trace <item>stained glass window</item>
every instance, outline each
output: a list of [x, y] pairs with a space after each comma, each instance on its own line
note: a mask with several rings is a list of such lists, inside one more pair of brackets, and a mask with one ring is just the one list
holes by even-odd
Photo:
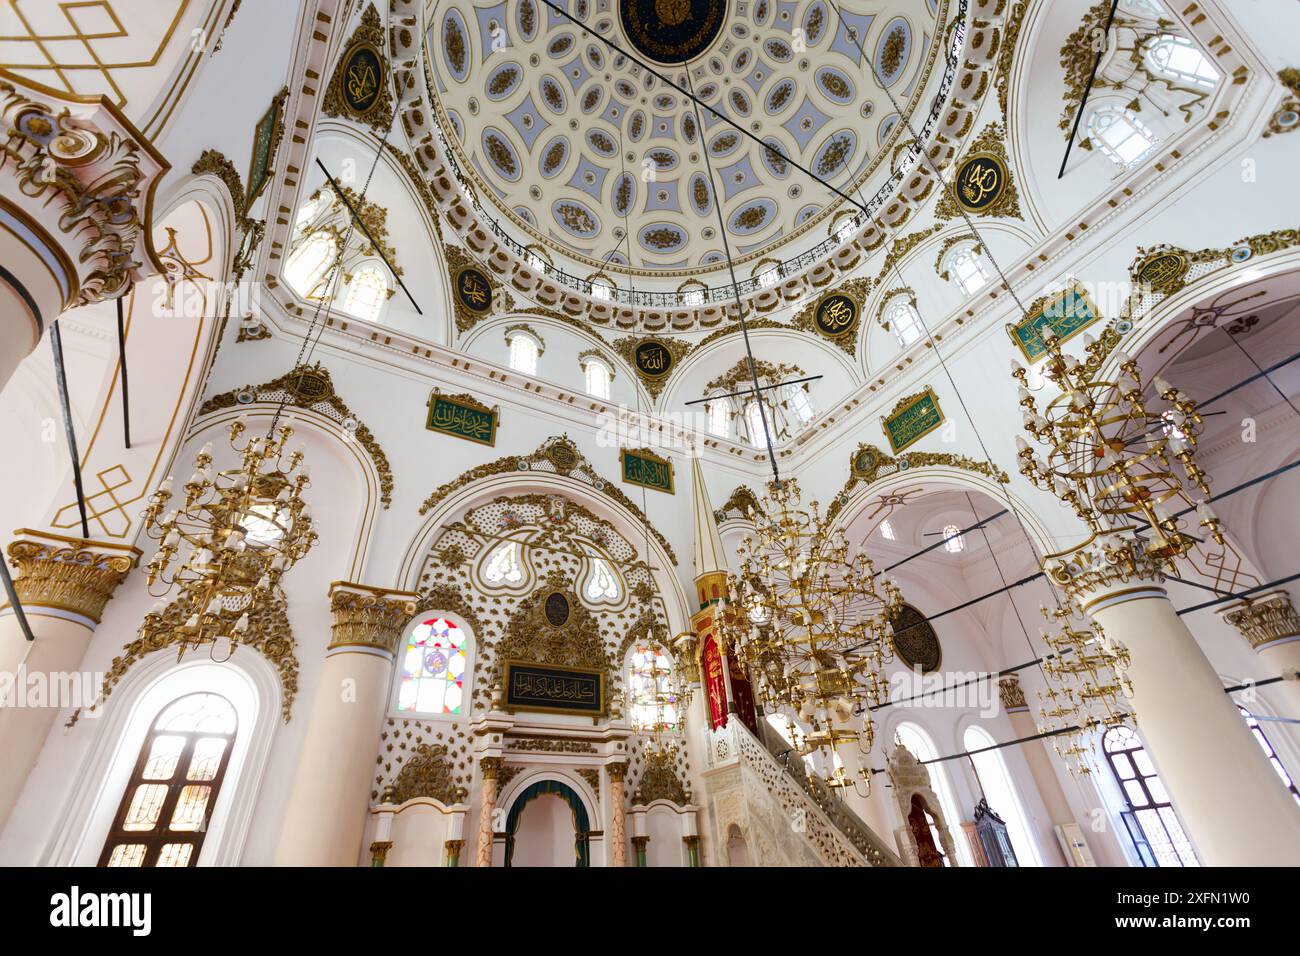
[[402, 670], [398, 692], [397, 711], [405, 713], [445, 714], [458, 715], [463, 713], [467, 659], [467, 639], [460, 627], [450, 619], [433, 617], [416, 626], [407, 640], [402, 658]]
[[177, 699], [162, 710], [146, 737], [101, 856], [100, 866], [114, 867], [172, 866], [183, 867], [196, 865], [226, 769], [237, 728], [235, 709], [223, 696], [197, 692]]
[[1138, 735], [1130, 728], [1121, 726], [1108, 729], [1103, 737], [1103, 748], [1116, 780], [1134, 814], [1159, 866], [1200, 866], [1193, 849], [1174, 811], [1168, 795]]
[[664, 649], [657, 644], [637, 644], [632, 650], [630, 656], [629, 692], [631, 704], [631, 722], [638, 731], [652, 733], [657, 729], [662, 732], [675, 732], [678, 723], [677, 696], [673, 681], [673, 662]]

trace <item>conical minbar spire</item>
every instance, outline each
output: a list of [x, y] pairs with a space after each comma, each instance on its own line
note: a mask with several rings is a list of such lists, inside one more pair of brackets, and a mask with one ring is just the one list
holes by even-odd
[[698, 456], [692, 459], [693, 513], [693, 536], [695, 579], [701, 609], [725, 598], [726, 591], [727, 560], [717, 528]]

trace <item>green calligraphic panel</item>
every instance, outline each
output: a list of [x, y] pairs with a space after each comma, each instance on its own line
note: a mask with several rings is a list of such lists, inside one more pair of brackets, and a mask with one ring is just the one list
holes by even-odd
[[621, 452], [622, 480], [627, 483], [637, 485], [671, 494], [675, 494], [673, 466], [670, 460], [640, 450], [636, 451], [625, 449]]
[[498, 422], [496, 411], [474, 405], [448, 396], [436, 395], [430, 400], [430, 410], [426, 425], [428, 429], [490, 446], [494, 445], [496, 429]]
[[942, 424], [944, 417], [934, 392], [928, 389], [918, 395], [904, 401], [887, 417], [883, 420], [883, 426], [892, 448], [896, 454]]
[[1009, 327], [1010, 334], [1026, 359], [1033, 361], [1047, 352], [1042, 336], [1043, 330], [1050, 326], [1062, 342], [1077, 334], [1095, 322], [1100, 317], [1091, 300], [1081, 288], [1074, 287], [1049, 298], [1018, 323]]
[[599, 671], [570, 668], [562, 668], [527, 662], [507, 661], [505, 665], [505, 705], [508, 710], [513, 709], [599, 715], [603, 711], [603, 676]]

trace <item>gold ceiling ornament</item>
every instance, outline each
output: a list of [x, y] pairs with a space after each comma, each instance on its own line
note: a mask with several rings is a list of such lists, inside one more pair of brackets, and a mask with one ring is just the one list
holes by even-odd
[[454, 479], [438, 487], [421, 505], [419, 514], [426, 515], [450, 494], [476, 481], [497, 475], [520, 472], [554, 473], [573, 480], [613, 500], [632, 514], [647, 528], [675, 566], [678, 562], [674, 550], [660, 531], [649, 523], [641, 509], [613, 483], [601, 477], [567, 435], [549, 437], [534, 452], [521, 456], [508, 456], [473, 467]]
[[[69, 238], [66, 255], [61, 245], [57, 252], [72, 289], [66, 307], [89, 304], [117, 296], [141, 277], [141, 258], [151, 258], [158, 271], [162, 269], [150, 247], [152, 198], [160, 175], [170, 167], [143, 136], [104, 97], [67, 99], [45, 87], [29, 88], [17, 77], [9, 76], [0, 83], [0, 127], [5, 135], [0, 145], [0, 169], [13, 177], [23, 198], [43, 201], [57, 217], [58, 230]], [[28, 97], [28, 91], [57, 103], [54, 107]]]
[[[849, 477], [827, 510], [827, 520], [834, 520], [850, 501], [856, 488], [861, 484], [864, 489], [880, 479], [904, 471], [923, 468], [944, 467], [967, 471], [984, 476], [1003, 484], [1009, 482], [1009, 476], [986, 461], [977, 461], [964, 456], [920, 451], [907, 451], [896, 456], [886, 453], [875, 445], [863, 443], [849, 456]], [[917, 474], [918, 480], [925, 476]]]
[[996, 89], [1003, 121], [1005, 123], [1008, 116], [1008, 91], [1017, 42], [1028, 6], [1027, 0], [1015, 0], [1003, 24], [1003, 33], [997, 54], [994, 85]]
[[[457, 245], [443, 245], [442, 249], [446, 258], [449, 276], [458, 276], [468, 269], [472, 269], [486, 278], [491, 298], [495, 304], [500, 286], [492, 278], [489, 272], [481, 267], [478, 261]], [[462, 334], [468, 332], [479, 322], [492, 317], [496, 310], [477, 311], [468, 307], [453, 288], [451, 296], [457, 331]]]
[[[180, 644], [179, 654], [200, 646], [228, 642], [232, 654], [279, 591], [281, 577], [311, 550], [319, 535], [312, 528], [311, 509], [303, 497], [311, 473], [301, 448], [285, 452], [294, 429], [284, 424], [275, 433], [249, 438], [241, 448], [238, 443], [248, 425], [242, 416], [229, 425], [229, 442], [241, 458], [238, 467], [214, 470], [212, 443], [205, 444], [195, 459], [196, 470], [183, 487], [184, 499], [179, 509], [168, 509], [173, 493], [173, 481], [169, 476], [150, 497], [144, 516], [146, 533], [161, 544], [145, 570], [151, 595], [161, 598], [175, 592], [169, 601], [159, 600], [144, 618], [139, 635], [148, 642], [170, 634]], [[170, 608], [180, 609], [180, 625], [167, 616]]]
[[141, 555], [138, 548], [69, 537], [23, 528], [15, 532], [19, 537], [7, 547], [8, 559], [19, 574], [14, 580], [14, 588], [24, 608], [46, 607], [73, 613], [99, 624], [105, 606]]
[[[843, 282], [814, 299], [794, 316], [790, 326], [806, 332], [811, 332], [834, 344], [850, 356], [856, 356], [857, 331], [860, 327], [862, 310], [868, 292], [872, 286], [872, 280], [866, 276]], [[845, 297], [856, 307], [857, 313], [845, 334], [833, 335], [818, 326], [817, 320], [823, 304], [837, 296]]]
[[[1047, 460], [1040, 459], [1023, 437], [1017, 436], [1019, 471], [1037, 487], [1051, 491], [1074, 510], [1097, 537], [1130, 540], [1146, 529], [1133, 525], [1134, 519], [1149, 526], [1151, 539], [1142, 539], [1145, 552], [1172, 571], [1175, 559], [1191, 550], [1196, 540], [1180, 530], [1180, 519], [1168, 504], [1193, 503], [1187, 489], [1189, 485], [1207, 498], [1210, 493], [1205, 475], [1193, 458], [1204, 422], [1191, 398], [1158, 376], [1154, 380], [1155, 392], [1167, 407], [1163, 412], [1150, 412], [1143, 397], [1143, 385], [1137, 361], [1118, 349], [1111, 352], [1119, 367], [1113, 380], [1103, 378], [1082, 361], [1062, 351], [1060, 338], [1049, 325], [1041, 331], [1047, 354], [1043, 374], [1060, 389], [1040, 412], [1028, 387], [1027, 370], [1012, 359], [1012, 375], [1018, 382], [1024, 429], [1049, 450]], [[1222, 546], [1225, 542], [1217, 517], [1204, 497], [1195, 503], [1200, 526]], [[1084, 333], [1085, 350], [1091, 355], [1100, 345]], [[1174, 474], [1174, 461], [1180, 466], [1183, 477]]]
[[248, 385], [215, 395], [203, 402], [199, 411], [200, 417], [215, 411], [256, 403], [277, 403], [282, 402], [319, 412], [334, 421], [366, 451], [375, 467], [380, 487], [380, 500], [385, 510], [390, 506], [394, 483], [392, 468], [384, 451], [369, 428], [356, 415], [336, 392], [328, 369], [318, 362], [309, 366], [299, 366], [276, 378], [256, 386]]
[[1134, 716], [1127, 702], [1133, 690], [1124, 672], [1130, 660], [1126, 649], [1110, 644], [1099, 624], [1090, 621], [1076, 599], [1071, 595], [1055, 608], [1039, 605], [1046, 624], [1039, 633], [1050, 651], [1041, 662], [1047, 688], [1038, 692], [1038, 730], [1051, 735], [1054, 748], [1072, 773], [1086, 775], [1092, 773], [1094, 753], [1093, 738], [1098, 731], [1133, 722]]
[[1300, 69], [1292, 68], [1284, 68], [1278, 72], [1278, 79], [1289, 92], [1270, 118], [1267, 129], [1262, 134], [1264, 138], [1293, 131], [1300, 127]]
[[385, 52], [388, 46], [381, 18], [373, 4], [368, 4], [362, 15], [361, 23], [353, 33], [339, 58], [322, 102], [322, 112], [327, 116], [347, 118], [368, 125], [382, 136], [392, 124], [394, 107], [389, 81], [389, 66]]
[[714, 517], [715, 523], [720, 524], [733, 517], [748, 521], [753, 521], [753, 513], [761, 511], [761, 505], [757, 495], [747, 486], [741, 485], [736, 487], [723, 505], [714, 511]]
[[[1003, 123], [992, 123], [984, 128], [972, 142], [955, 165], [950, 187], [944, 191], [935, 208], [935, 219], [944, 220], [960, 217], [963, 211], [979, 216], [1023, 219], [1005, 145], [1007, 134]], [[960, 202], [952, 190], [960, 191]]]
[[657, 398], [665, 387], [672, 373], [694, 348], [689, 341], [664, 336], [654, 335], [650, 336], [627, 336], [614, 340], [612, 346], [617, 352], [633, 369], [652, 398]]
[[891, 242], [880, 271], [874, 282], [874, 287], [878, 287], [885, 282], [886, 276], [892, 273], [896, 265], [916, 247], [946, 228], [942, 222], [935, 225], [916, 231]]
[[[884, 666], [893, 659], [893, 624], [903, 604], [900, 590], [887, 575], [878, 575], [870, 558], [862, 548], [851, 546], [843, 529], [833, 529], [814, 501], [803, 509], [796, 480], [769, 481], [761, 512], [738, 549], [740, 573], [729, 578], [729, 596], [718, 622], [725, 639], [736, 648], [756, 679], [759, 696], [774, 710], [791, 710], [812, 730], [792, 741], [802, 755], [816, 751], [869, 753], [875, 730], [867, 708], [884, 702], [889, 691]], [[870, 793], [870, 772], [863, 768], [860, 782], [845, 772], [846, 759], [827, 783], [834, 787], [863, 786]], [[851, 722], [861, 712], [863, 729], [857, 730]]]

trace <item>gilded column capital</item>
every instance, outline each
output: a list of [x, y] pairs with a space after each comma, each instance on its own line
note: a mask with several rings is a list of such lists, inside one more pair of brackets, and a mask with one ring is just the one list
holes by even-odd
[[1239, 602], [1221, 608], [1218, 612], [1228, 624], [1232, 625], [1250, 644], [1257, 651], [1277, 642], [1293, 640], [1300, 637], [1300, 614], [1295, 609], [1290, 595], [1286, 591], [1275, 590], [1252, 599]]
[[503, 758], [498, 756], [488, 756], [480, 759], [480, 768], [482, 775], [485, 780], [493, 780], [497, 779], [503, 764]]
[[1004, 711], [1028, 711], [1028, 705], [1018, 677], [1013, 674], [1004, 676], [999, 679], [999, 694]]
[[1164, 594], [1166, 561], [1145, 551], [1143, 541], [1125, 530], [1096, 534], [1074, 550], [1046, 556], [1042, 567], [1050, 579], [1083, 605], [1084, 611], [1093, 610], [1100, 602], [1116, 603], [1124, 599]]
[[330, 587], [329, 593], [334, 620], [331, 639], [327, 650], [355, 648], [367, 648], [395, 655], [398, 642], [405, 627], [416, 611], [417, 593], [381, 588], [347, 582], [334, 582]]
[[101, 620], [105, 605], [141, 555], [140, 549], [125, 545], [75, 538], [29, 529], [18, 529], [15, 533], [19, 537], [8, 545], [7, 551], [10, 564], [18, 571], [15, 589], [25, 609], [45, 608], [84, 618], [93, 626]]
[[677, 654], [677, 659], [679, 670], [683, 683], [687, 685], [700, 683], [700, 666], [698, 654], [699, 641], [697, 635], [692, 632], [684, 632], [673, 641], [673, 646]]
[[608, 763], [604, 766], [606, 771], [612, 781], [621, 783], [625, 779], [629, 765], [627, 761]]

